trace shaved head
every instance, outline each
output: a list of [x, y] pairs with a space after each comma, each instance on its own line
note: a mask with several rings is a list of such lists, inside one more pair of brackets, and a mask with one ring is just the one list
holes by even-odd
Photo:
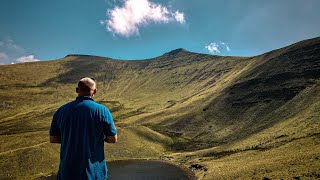
[[78, 83], [78, 87], [76, 88], [76, 92], [77, 92], [79, 96], [90, 96], [94, 97], [93, 96], [96, 92], [96, 83], [93, 79], [88, 77], [84, 77], [83, 79], [82, 77]]

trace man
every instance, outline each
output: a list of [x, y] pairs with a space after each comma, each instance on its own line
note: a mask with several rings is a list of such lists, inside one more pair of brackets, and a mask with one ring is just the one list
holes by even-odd
[[110, 110], [102, 105], [97, 103], [92, 99], [97, 92], [96, 83], [92, 78], [85, 77], [80, 80], [76, 89], [78, 96], [75, 100], [60, 107], [54, 114], [50, 130], [50, 143], [61, 143], [60, 152], [60, 162], [58, 174], [58, 179], [67, 180], [78, 180], [83, 179], [94, 180], [107, 179], [107, 168], [104, 153], [104, 141], [108, 143], [115, 143], [117, 140], [117, 133]]

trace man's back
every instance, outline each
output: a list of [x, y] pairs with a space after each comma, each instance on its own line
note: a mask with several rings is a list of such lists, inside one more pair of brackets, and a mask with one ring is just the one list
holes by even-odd
[[104, 141], [107, 136], [112, 136], [116, 135], [116, 131], [110, 111], [104, 106], [94, 102], [92, 98], [89, 97], [79, 96], [76, 100], [60, 107], [54, 115], [50, 131], [50, 136], [60, 136], [61, 140], [60, 165], [58, 175], [58, 179], [107, 179], [107, 168], [104, 153]]

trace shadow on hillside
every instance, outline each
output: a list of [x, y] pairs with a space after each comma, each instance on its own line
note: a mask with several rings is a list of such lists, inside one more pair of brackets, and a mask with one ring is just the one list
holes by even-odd
[[[313, 87], [320, 78], [320, 42], [300, 48], [296, 48], [271, 59], [266, 59], [259, 65], [258, 65], [238, 79], [238, 82], [227, 88], [207, 105], [203, 107], [203, 111], [196, 114], [187, 114], [177, 119], [173, 118], [166, 120], [163, 124], [170, 124], [161, 128], [153, 128], [171, 137], [183, 137], [184, 132], [190, 133], [190, 131], [197, 135], [193, 138], [180, 141], [174, 144], [172, 148], [176, 150], [197, 150], [223, 144], [231, 143], [248, 137], [271, 127], [280, 121], [288, 118], [293, 113], [298, 113], [300, 108], [307, 107], [309, 102], [303, 102], [298, 106], [294, 104], [297, 107], [288, 106], [288, 103], [308, 87]], [[230, 127], [233, 128], [231, 133], [218, 137], [214, 134], [219, 131], [222, 132]], [[308, 91], [305, 96], [311, 98], [315, 92]], [[206, 139], [208, 135], [212, 139]], [[308, 93], [314, 93], [309, 95]]]
[[107, 69], [104, 69], [104, 65], [106, 61], [99, 58], [93, 60], [93, 58], [97, 58], [96, 57], [92, 57], [92, 59], [88, 57], [83, 57], [85, 58], [80, 58], [73, 60], [65, 62], [64, 62], [58, 70], [57, 74], [59, 75], [55, 77], [50, 79], [40, 85], [43, 86], [47, 86], [52, 84], [53, 83], [69, 84], [73, 84], [79, 81], [79, 79], [85, 76], [88, 77], [93, 77], [94, 79], [98, 79], [98, 77], [96, 77], [97, 72], [108, 72]]
[[85, 76], [87, 77], [91, 77], [95, 79], [100, 82], [108, 82], [115, 78], [117, 72], [126, 69], [142, 69], [148, 66], [152, 61], [132, 60], [131, 61], [125, 60], [115, 60], [103, 57], [93, 56], [80, 55], [75, 59], [67, 61], [61, 64], [61, 66], [58, 70], [56, 77], [49, 79], [45, 82], [40, 85], [45, 86], [49, 85], [53, 83], [72, 84], [76, 83], [81, 78]]

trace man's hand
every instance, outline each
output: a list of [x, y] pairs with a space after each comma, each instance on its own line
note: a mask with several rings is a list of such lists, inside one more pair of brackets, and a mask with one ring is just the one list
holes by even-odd
[[117, 141], [117, 135], [113, 136], [107, 136], [104, 141], [108, 143], [116, 143]]
[[58, 136], [50, 136], [50, 143], [59, 143], [60, 145], [61, 141], [61, 138]]

